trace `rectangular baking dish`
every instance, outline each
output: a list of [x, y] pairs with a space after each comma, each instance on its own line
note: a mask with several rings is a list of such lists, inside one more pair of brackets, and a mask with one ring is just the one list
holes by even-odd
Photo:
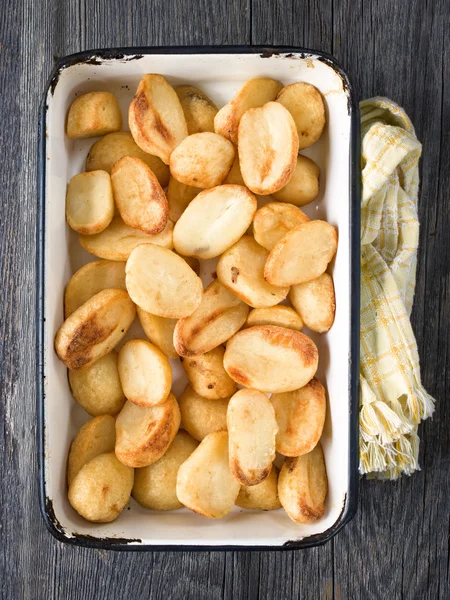
[[[37, 242], [38, 278], [37, 378], [40, 491], [41, 510], [47, 527], [58, 540], [90, 547], [135, 550], [224, 548], [287, 549], [309, 547], [326, 542], [353, 517], [357, 506], [359, 326], [359, 127], [357, 102], [347, 75], [333, 58], [322, 53], [296, 48], [238, 47], [135, 48], [89, 51], [65, 57], [57, 62], [46, 88], [41, 113], [39, 148], [39, 182]], [[319, 164], [321, 170], [319, 198], [304, 209], [311, 218], [324, 218], [339, 229], [339, 248], [332, 267], [337, 305], [335, 325], [327, 335], [311, 334], [319, 349], [320, 362], [318, 376], [328, 390], [327, 420], [322, 440], [328, 473], [329, 487], [325, 516], [315, 524], [303, 525], [292, 522], [283, 511], [257, 512], [236, 507], [223, 520], [209, 520], [184, 509], [169, 512], [147, 511], [131, 500], [130, 505], [114, 523], [98, 525], [85, 522], [68, 504], [66, 482], [66, 461], [70, 444], [77, 430], [89, 417], [71, 396], [65, 367], [56, 357], [53, 346], [54, 336], [63, 319], [63, 292], [69, 278], [85, 262], [95, 259], [79, 247], [77, 237], [65, 223], [65, 191], [70, 177], [83, 170], [87, 153], [94, 140], [69, 140], [64, 133], [67, 110], [78, 93], [96, 90], [109, 90], [118, 97], [127, 130], [127, 107], [142, 75], [153, 72], [162, 74], [174, 85], [191, 84], [205, 91], [219, 107], [228, 102], [243, 82], [252, 77], [265, 76], [280, 80], [284, 84], [305, 81], [315, 85], [322, 94], [326, 105], [327, 125], [319, 142], [304, 152]], [[176, 374], [173, 388], [178, 392], [183, 383]]]

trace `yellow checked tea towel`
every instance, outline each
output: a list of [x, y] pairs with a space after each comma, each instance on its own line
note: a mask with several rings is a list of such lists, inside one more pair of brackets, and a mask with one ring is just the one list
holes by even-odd
[[416, 262], [419, 236], [418, 208], [418, 164], [421, 153], [421, 144], [417, 139], [411, 122], [403, 109], [388, 99], [379, 97], [360, 102], [361, 121], [362, 187], [361, 218], [361, 284], [360, 443], [360, 473], [394, 480], [403, 473], [410, 474], [419, 468], [418, 462], [419, 440], [417, 432], [418, 424], [433, 413], [434, 402], [421, 385], [419, 359], [415, 337], [411, 327], [410, 317], [415, 287]]

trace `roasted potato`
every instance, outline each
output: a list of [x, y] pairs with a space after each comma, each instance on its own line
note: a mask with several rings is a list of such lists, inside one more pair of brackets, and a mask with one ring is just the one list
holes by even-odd
[[88, 368], [76, 371], [68, 370], [69, 380], [72, 392], [75, 398], [84, 409], [92, 416], [107, 415], [116, 416], [123, 406], [126, 399], [123, 392], [118, 373], [118, 357], [117, 352], [113, 350], [98, 360]]
[[276, 454], [275, 447], [275, 439], [278, 429], [273, 408], [267, 396], [263, 393], [254, 389], [241, 389], [232, 396], [229, 402], [227, 412], [227, 426], [229, 438], [229, 451], [230, 469], [234, 478], [242, 485], [251, 486], [261, 483], [269, 474]]
[[245, 186], [245, 183], [241, 173], [239, 161], [239, 156], [237, 152], [236, 152], [233, 164], [225, 180], [224, 179], [224, 184], [231, 184], [236, 185]]
[[236, 391], [237, 387], [235, 383], [226, 372], [223, 366], [223, 358], [225, 350], [221, 345], [204, 354], [184, 359], [181, 358], [184, 369], [193, 388], [198, 394], [205, 398], [212, 400], [229, 397]]
[[259, 484], [251, 486], [241, 486], [238, 496], [236, 500], [236, 505], [242, 508], [248, 509], [267, 510], [274, 510], [282, 507], [278, 495], [278, 469], [272, 464], [272, 468], [268, 476]]
[[189, 135], [204, 132], [214, 132], [214, 118], [218, 111], [218, 109], [209, 97], [201, 91], [193, 86], [184, 85], [174, 88], [182, 105], [187, 125]]
[[176, 492], [179, 500], [188, 508], [199, 514], [211, 518], [219, 518], [225, 516], [232, 508], [239, 492], [240, 485], [232, 476], [229, 468], [228, 451], [228, 436], [226, 432], [221, 431], [209, 434], [179, 468], [177, 478]]
[[66, 219], [70, 227], [77, 232], [86, 235], [91, 235], [103, 231], [110, 223], [114, 215], [114, 206], [113, 193], [109, 174], [104, 171], [93, 171], [78, 174], [72, 177], [68, 185], [66, 197]]
[[169, 318], [182, 318], [191, 315], [200, 305], [202, 298], [203, 288], [201, 280], [181, 257], [171, 251], [152, 244], [143, 244], [132, 251], [126, 265], [126, 286], [132, 300], [142, 309], [158, 316]]
[[257, 208], [257, 201], [253, 194], [243, 186], [229, 185], [222, 185], [199, 193], [190, 203], [175, 225], [174, 232], [174, 244], [176, 251], [185, 256], [194, 256], [201, 259], [213, 258], [221, 254], [239, 240], [251, 223]]
[[271, 251], [266, 262], [264, 273], [265, 279], [270, 283], [277, 286], [289, 286], [310, 281], [317, 278], [324, 272], [336, 253], [338, 236], [336, 228], [324, 221], [316, 220], [299, 225], [287, 233], [275, 246]]
[[171, 319], [157, 316], [145, 311], [139, 307], [137, 307], [137, 313], [142, 327], [146, 335], [152, 343], [159, 348], [168, 359], [175, 359], [179, 357], [173, 345], [173, 334], [177, 319]]
[[148, 407], [139, 406], [131, 402], [126, 402], [116, 421], [116, 441], [115, 452], [117, 457], [123, 464], [133, 467], [143, 467], [153, 464], [164, 455], [178, 431], [180, 423], [180, 411], [176, 400], [172, 393], [164, 403]]
[[120, 109], [116, 98], [110, 92], [90, 92], [82, 95], [75, 99], [69, 109], [67, 120], [66, 133], [69, 138], [88, 138], [100, 136], [120, 130], [122, 126], [122, 118]]
[[163, 76], [156, 74], [148, 74], [141, 79], [135, 96], [129, 107], [129, 127], [135, 142], [141, 149], [148, 153], [159, 157], [165, 164], [169, 164], [170, 155], [177, 146], [188, 134], [187, 126], [182, 106], [175, 91]]
[[334, 323], [336, 306], [334, 286], [332, 277], [328, 273], [324, 273], [316, 279], [303, 283], [295, 285], [291, 288], [290, 295], [291, 302], [297, 312], [301, 317], [307, 327], [313, 331], [321, 333], [329, 331]]
[[55, 349], [59, 358], [69, 369], [76, 370], [89, 367], [103, 356], [109, 353], [123, 338], [135, 317], [136, 311], [135, 306], [126, 292], [118, 289], [108, 289], [100, 292], [91, 298], [67, 318], [58, 330], [55, 337]]
[[272, 325], [250, 327], [237, 333], [228, 341], [224, 358], [224, 367], [230, 377], [240, 384], [263, 391], [274, 393], [298, 389], [310, 381], [316, 372], [318, 364], [318, 351], [313, 341], [301, 332]]
[[179, 320], [174, 331], [174, 346], [179, 356], [188, 357], [204, 354], [222, 344], [241, 328], [247, 318], [249, 307], [230, 292], [218, 281], [213, 281], [204, 291], [200, 305], [196, 311], [189, 317]]
[[199, 444], [186, 431], [179, 431], [166, 452], [159, 460], [151, 465], [136, 470], [132, 495], [139, 504], [146, 508], [156, 510], [175, 510], [183, 506], [176, 496], [176, 485], [178, 469], [188, 458]]
[[309, 221], [307, 215], [297, 207], [290, 204], [279, 202], [270, 202], [259, 209], [255, 214], [253, 221], [253, 232], [256, 242], [266, 249], [270, 251], [288, 231], [301, 224]]
[[313, 523], [322, 517], [325, 511], [325, 502], [328, 490], [327, 473], [322, 448], [319, 442], [310, 453], [297, 457], [290, 457], [286, 458], [279, 475], [278, 484], [279, 499], [285, 511], [292, 520], [304, 524]]
[[316, 199], [319, 193], [319, 180], [320, 170], [317, 164], [306, 156], [298, 155], [297, 162], [295, 170], [289, 182], [281, 189], [273, 193], [273, 197], [278, 201], [289, 203], [299, 206], [304, 206]]
[[167, 197], [169, 208], [169, 219], [175, 223], [181, 216], [190, 203], [202, 190], [199, 188], [186, 185], [178, 181], [171, 175], [169, 182], [167, 193]]
[[303, 321], [297, 312], [290, 307], [283, 305], [273, 306], [273, 307], [253, 309], [248, 315], [246, 323], [246, 327], [250, 327], [260, 325], [274, 325], [296, 330], [299, 331], [303, 328]]
[[185, 430], [195, 439], [199, 441], [203, 440], [210, 432], [225, 430], [227, 429], [227, 409], [229, 398], [223, 398], [215, 400], [211, 400], [200, 396], [189, 383], [179, 399], [179, 403], [181, 415], [181, 423]]

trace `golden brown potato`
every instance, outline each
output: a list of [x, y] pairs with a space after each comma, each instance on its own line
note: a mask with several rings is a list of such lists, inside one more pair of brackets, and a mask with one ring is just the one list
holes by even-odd
[[247, 81], [238, 91], [234, 98], [217, 113], [214, 120], [215, 132], [227, 138], [235, 144], [238, 142], [238, 129], [241, 118], [248, 109], [264, 106], [267, 102], [275, 100], [282, 87], [279, 82], [268, 78], [255, 78]]
[[253, 232], [256, 242], [266, 249], [270, 251], [287, 232], [298, 225], [309, 221], [307, 215], [297, 207], [290, 204], [278, 202], [270, 202], [259, 209], [255, 214], [253, 221]]
[[134, 141], [130, 132], [126, 131], [119, 131], [105, 135], [106, 136], [94, 143], [90, 150], [86, 160], [86, 171], [103, 170], [110, 174], [113, 166], [118, 160], [125, 156], [136, 157], [145, 163], [157, 177], [161, 187], [165, 188], [169, 182], [169, 168], [157, 157], [143, 151]]
[[128, 226], [141, 230], [150, 235], [155, 235], [161, 233], [167, 225], [168, 217], [168, 200], [155, 175], [147, 165], [138, 158], [125, 156], [114, 165], [111, 174], [111, 179], [116, 206], [123, 220]]
[[170, 392], [172, 380], [172, 372], [171, 367], [167, 359], [157, 347], [144, 340], [135, 339], [127, 342], [120, 350], [118, 364], [119, 375], [123, 390], [127, 399], [137, 405], [148, 407], [162, 404], [167, 398]]
[[125, 401], [125, 397], [122, 388], [119, 377], [117, 364], [118, 358], [117, 352], [113, 350], [98, 360], [88, 368], [76, 371], [68, 370], [69, 380], [72, 392], [75, 398], [84, 409], [92, 416], [107, 415], [116, 416], [122, 408]]
[[80, 235], [79, 240], [82, 247], [90, 253], [100, 258], [118, 261], [126, 261], [130, 255], [133, 249], [139, 245], [148, 243], [171, 249], [173, 246], [173, 223], [169, 220], [164, 230], [159, 234], [151, 236], [140, 230], [132, 228], [125, 224], [120, 216], [116, 216], [105, 230], [99, 234], [87, 236]]
[[177, 478], [176, 492], [179, 500], [188, 508], [201, 515], [211, 518], [220, 518], [226, 515], [232, 508], [239, 492], [239, 483], [233, 478], [229, 469], [228, 458], [228, 438], [227, 433], [222, 431], [209, 434], [183, 464], [179, 468]]
[[192, 200], [202, 191], [201, 188], [189, 186], [178, 181], [171, 175], [167, 192], [167, 197], [169, 208], [169, 218], [175, 223], [181, 216]]
[[109, 289], [113, 288], [126, 290], [125, 281], [125, 262], [120, 262], [103, 260], [99, 260], [88, 263], [79, 269], [70, 279], [65, 290], [64, 301], [64, 310], [65, 318], [69, 317], [73, 312], [93, 296], [104, 289]]
[[176, 496], [176, 484], [178, 469], [187, 459], [199, 444], [186, 431], [179, 431], [166, 452], [156, 463], [136, 470], [132, 495], [139, 504], [148, 509], [159, 510], [175, 510], [183, 506]]
[[325, 502], [328, 490], [327, 473], [322, 448], [319, 442], [312, 451], [307, 454], [297, 457], [290, 457], [286, 458], [279, 475], [278, 488], [279, 498], [284, 509], [292, 520], [304, 524], [313, 523], [321, 518], [325, 511]]
[[275, 99], [279, 102], [290, 112], [294, 119], [298, 133], [300, 150], [310, 146], [318, 140], [322, 133], [325, 123], [325, 110], [323, 100], [321, 94], [313, 85], [303, 82], [299, 82], [289, 85], [283, 88]]
[[209, 97], [201, 91], [193, 86], [184, 85], [174, 88], [177, 94], [183, 109], [186, 121], [189, 135], [202, 132], [214, 132], [214, 118], [218, 111], [218, 109]]
[[173, 345], [173, 334], [177, 319], [170, 319], [154, 315], [137, 307], [137, 312], [140, 323], [146, 335], [152, 343], [159, 348], [168, 359], [175, 359], [179, 357]]
[[325, 391], [322, 384], [314, 377], [306, 386], [294, 391], [271, 395], [271, 402], [274, 408], [277, 423], [279, 428], [276, 440], [276, 450], [283, 455], [293, 457], [308, 453], [313, 449], [321, 437], [325, 421], [326, 411], [326, 404]]
[[82, 517], [89, 521], [99, 523], [106, 523], [115, 520], [129, 502], [134, 479], [134, 470], [122, 464], [115, 456], [113, 451], [95, 457], [81, 469], [72, 482], [70, 486], [68, 495], [70, 504]]
[[248, 509], [267, 510], [274, 510], [282, 507], [278, 495], [278, 469], [273, 465], [269, 475], [259, 484], [252, 486], [241, 486], [238, 496], [236, 500], [236, 505], [242, 508]]
[[269, 102], [261, 107], [248, 110], [242, 117], [239, 127], [238, 146], [240, 167], [242, 175], [247, 187], [256, 194], [267, 195], [277, 191], [287, 184], [295, 170], [298, 150], [298, 137], [294, 121], [289, 113], [281, 104], [274, 102]]
[[241, 389], [232, 396], [229, 402], [227, 412], [227, 426], [229, 437], [229, 451], [230, 469], [234, 478], [242, 485], [253, 486], [262, 482], [269, 474], [276, 454], [275, 447], [275, 438], [278, 429], [273, 408], [267, 396], [263, 393], [254, 389]]
[[237, 152], [236, 152], [233, 164], [225, 180], [224, 179], [224, 184], [231, 184], [236, 185], [245, 186], [245, 183], [241, 173], [239, 161], [239, 156]]
[[275, 246], [271, 251], [266, 262], [264, 273], [265, 279], [270, 283], [277, 286], [289, 286], [316, 279], [324, 272], [336, 253], [338, 238], [336, 228], [324, 221], [316, 220], [299, 225], [287, 233]]
[[141, 80], [137, 89], [136, 94], [129, 107], [129, 127], [135, 142], [144, 151], [159, 157], [165, 164], [169, 164], [170, 155], [177, 146], [188, 134], [187, 126], [182, 106], [175, 91], [163, 76], [156, 74], [147, 74]]
[[131, 402], [126, 402], [116, 421], [116, 441], [115, 452], [118, 459], [124, 464], [136, 468], [148, 466], [159, 460], [166, 452], [179, 429], [180, 421], [180, 412], [176, 398], [170, 393], [167, 399], [164, 403], [155, 406], [147, 407], [139, 406]]
[[122, 126], [122, 118], [119, 106], [116, 98], [110, 92], [90, 92], [80, 96], [71, 104], [68, 114], [66, 131], [68, 138], [89, 138], [104, 135], [111, 132], [119, 131]]
[[209, 132], [191, 134], [183, 140], [172, 153], [170, 159], [170, 171], [175, 178], [186, 185], [204, 188], [210, 188], [220, 185], [226, 177], [232, 165], [235, 154], [234, 146], [230, 141], [215, 133]]
[[321, 333], [329, 331], [334, 323], [336, 306], [334, 286], [332, 277], [328, 273], [323, 273], [320, 277], [311, 281], [295, 285], [291, 288], [290, 295], [291, 302], [297, 312], [301, 317], [307, 327], [313, 331]]
[[217, 278], [229, 290], [249, 305], [256, 308], [274, 306], [286, 298], [289, 288], [276, 287], [264, 280], [264, 268], [269, 252], [261, 246], [250, 236], [244, 236], [221, 255], [217, 265]]
[[317, 370], [318, 362], [318, 351], [313, 341], [301, 332], [272, 325], [250, 327], [243, 330], [234, 335], [227, 343], [224, 359], [224, 367], [227, 372], [236, 382], [245, 386], [272, 393], [295, 390], [305, 385], [311, 380]]
[[223, 358], [225, 350], [222, 346], [219, 346], [204, 354], [189, 358], [181, 359], [184, 369], [193, 388], [198, 394], [207, 399], [213, 400], [223, 398], [228, 398], [236, 391], [237, 387], [235, 383], [229, 376], [224, 369], [223, 364]]
[[136, 311], [135, 306], [126, 292], [118, 289], [108, 289], [100, 292], [91, 298], [67, 318], [58, 330], [55, 337], [55, 350], [61, 361], [70, 369], [75, 370], [87, 368], [112, 350], [123, 338], [135, 317]]
[[66, 220], [71, 228], [81, 234], [89, 235], [101, 232], [110, 224], [114, 214], [114, 206], [113, 193], [109, 174], [104, 171], [93, 171], [78, 174], [72, 177], [68, 185], [66, 197]]
[[289, 203], [299, 206], [304, 206], [316, 199], [319, 193], [319, 180], [320, 170], [317, 164], [306, 156], [298, 155], [297, 162], [295, 170], [289, 182], [281, 189], [273, 193], [273, 197], [278, 201]]
[[204, 291], [201, 303], [197, 310], [189, 317], [179, 320], [174, 331], [174, 347], [180, 356], [188, 357], [203, 354], [222, 344], [241, 328], [247, 318], [249, 307], [217, 281], [213, 281]]
[[132, 251], [126, 265], [126, 285], [131, 298], [142, 309], [158, 316], [169, 318], [182, 318], [191, 315], [200, 305], [202, 298], [203, 288], [201, 280], [181, 257], [171, 251], [152, 244], [143, 244]]
[[270, 307], [253, 309], [248, 315], [246, 323], [246, 327], [250, 327], [260, 325], [275, 325], [299, 331], [303, 328], [303, 321], [297, 312], [290, 307], [283, 305], [281, 305]]
[[174, 230], [174, 244], [176, 251], [185, 256], [193, 256], [203, 259], [213, 258], [221, 254], [239, 240], [251, 223], [257, 208], [257, 201], [253, 194], [243, 186], [229, 185], [222, 185], [214, 188], [200, 192], [190, 203], [176, 224]]
[[105, 453], [113, 452], [115, 444], [115, 421], [113, 417], [108, 415], [102, 415], [94, 418], [85, 423], [80, 429], [72, 442], [69, 453], [67, 468], [67, 476], [69, 487], [75, 477], [85, 464], [89, 463], [95, 457]]
[[202, 397], [193, 389], [191, 385], [188, 385], [180, 397], [179, 402], [182, 426], [186, 429], [193, 438], [199, 441], [203, 440], [209, 433], [227, 429], [227, 409], [229, 398], [225, 398], [214, 400], [210, 400]]

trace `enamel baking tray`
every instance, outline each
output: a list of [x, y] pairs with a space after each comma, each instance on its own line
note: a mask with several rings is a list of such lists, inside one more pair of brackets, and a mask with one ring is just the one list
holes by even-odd
[[[133, 48], [88, 51], [66, 57], [58, 61], [48, 82], [42, 106], [39, 137], [39, 181], [37, 245], [38, 279], [37, 379], [40, 492], [41, 510], [47, 527], [58, 540], [91, 547], [133, 550], [223, 548], [288, 549], [314, 546], [326, 542], [352, 518], [357, 507], [359, 326], [359, 135], [357, 102], [347, 75], [333, 58], [322, 53], [296, 48], [238, 47]], [[174, 85], [187, 84], [198, 86], [220, 107], [230, 100], [242, 83], [251, 77], [268, 76], [286, 84], [304, 80], [315, 85], [324, 97], [328, 123], [319, 142], [303, 152], [319, 164], [321, 170], [319, 198], [304, 209], [311, 218], [324, 218], [339, 229], [339, 248], [331, 269], [334, 279], [337, 309], [334, 326], [327, 335], [311, 335], [319, 347], [320, 364], [317, 375], [328, 391], [327, 419], [322, 440], [328, 474], [329, 490], [324, 517], [315, 524], [303, 525], [292, 522], [283, 510], [260, 512], [235, 508], [223, 519], [209, 520], [186, 509], [167, 512], [147, 511], [132, 501], [115, 522], [101, 525], [87, 523], [71, 507], [67, 499], [66, 462], [70, 444], [77, 430], [89, 417], [71, 396], [65, 367], [56, 357], [53, 347], [54, 334], [63, 321], [63, 296], [65, 285], [78, 267], [94, 258], [80, 248], [76, 235], [65, 223], [65, 191], [70, 177], [83, 170], [87, 152], [95, 140], [70, 140], [64, 135], [66, 114], [71, 103], [81, 91], [108, 90], [117, 96], [123, 112], [124, 127], [127, 128], [127, 107], [142, 75], [153, 72], [162, 74]], [[174, 390], [176, 394], [184, 388], [179, 366], [174, 365]], [[136, 328], [130, 335], [140, 336]]]

